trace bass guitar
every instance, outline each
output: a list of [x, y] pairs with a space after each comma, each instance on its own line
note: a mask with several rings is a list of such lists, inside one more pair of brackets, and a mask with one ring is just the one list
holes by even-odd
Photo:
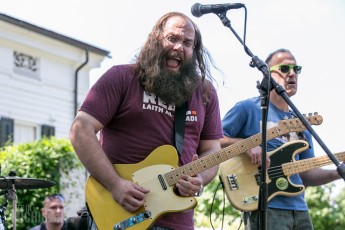
[[[148, 229], [163, 214], [174, 212], [180, 212], [194, 208], [197, 204], [195, 197], [183, 197], [179, 196], [174, 193], [174, 187], [183, 174], [193, 176], [208, 169], [213, 167], [254, 147], [260, 145], [262, 141], [261, 133], [240, 141], [217, 152], [213, 153], [194, 161], [180, 167], [178, 165], [178, 156], [175, 148], [170, 145], [163, 145], [157, 148], [152, 152], [141, 162], [134, 164], [113, 164], [114, 168], [119, 175], [123, 178], [131, 181], [149, 189], [149, 193], [145, 195], [145, 204], [136, 211], [132, 213], [125, 210], [112, 198], [112, 194], [96, 180], [91, 176], [88, 177], [85, 188], [86, 201], [93, 218], [99, 230], [107, 230], [112, 229], [117, 230], [122, 229], [139, 230]], [[302, 131], [306, 128], [299, 119], [295, 119], [283, 120], [279, 121], [278, 125], [267, 130], [267, 139], [269, 140], [287, 133]], [[323, 121], [320, 115], [315, 114], [306, 118], [311, 125], [319, 125]]]
[[[328, 156], [324, 156], [295, 161], [295, 155], [303, 151], [309, 147], [308, 143], [304, 141], [299, 140], [297, 141], [292, 141], [285, 144], [275, 150], [268, 153], [271, 161], [270, 166], [266, 173], [267, 193], [268, 201], [277, 195], [294, 196], [303, 192], [305, 188], [304, 185], [299, 185], [293, 184], [290, 180], [290, 176], [316, 168], [328, 165], [332, 163]], [[253, 164], [250, 157], [246, 154], [242, 154], [220, 164], [220, 177], [223, 183], [224, 189], [228, 199], [235, 208], [241, 211], [247, 212], [256, 210], [258, 208], [259, 190], [261, 169], [258, 164]], [[343, 161], [345, 158], [345, 152], [334, 154], [339, 161]]]

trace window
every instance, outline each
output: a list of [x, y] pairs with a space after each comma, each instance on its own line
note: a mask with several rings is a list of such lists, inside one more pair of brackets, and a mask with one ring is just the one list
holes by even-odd
[[41, 136], [38, 136], [37, 131], [38, 128], [36, 124], [29, 122], [24, 121], [20, 121], [16, 120], [14, 124], [14, 138], [13, 142], [14, 144], [18, 144], [30, 142], [37, 140]]

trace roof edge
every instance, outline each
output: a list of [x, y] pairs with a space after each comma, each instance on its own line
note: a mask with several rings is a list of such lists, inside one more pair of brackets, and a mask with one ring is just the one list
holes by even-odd
[[41, 27], [35, 25], [15, 18], [7, 15], [5, 14], [0, 13], [0, 20], [10, 23], [15, 25], [35, 32], [40, 34], [60, 41], [85, 50], [92, 52], [111, 58], [110, 51], [91, 45], [86, 43], [67, 36], [58, 33]]

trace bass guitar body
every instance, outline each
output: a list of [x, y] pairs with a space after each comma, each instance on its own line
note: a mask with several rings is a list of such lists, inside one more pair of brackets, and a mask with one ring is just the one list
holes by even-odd
[[[220, 177], [223, 183], [227, 197], [230, 202], [236, 209], [247, 212], [256, 210], [258, 207], [259, 191], [261, 167], [257, 164], [251, 163], [250, 157], [246, 154], [242, 154], [220, 164]], [[271, 160], [270, 167], [266, 175], [267, 193], [268, 201], [277, 195], [294, 196], [304, 191], [304, 186], [293, 184], [288, 176], [284, 175], [281, 166], [285, 163], [294, 161], [294, 156], [308, 148], [307, 142], [303, 141], [292, 141], [269, 153], [270, 159]]]

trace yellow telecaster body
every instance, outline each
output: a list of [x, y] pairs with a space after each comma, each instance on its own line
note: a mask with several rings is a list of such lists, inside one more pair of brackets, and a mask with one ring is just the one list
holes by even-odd
[[114, 165], [115, 169], [122, 178], [138, 183], [142, 186], [150, 189], [150, 193], [145, 196], [145, 206], [134, 213], [127, 212], [118, 204], [113, 200], [110, 192], [109, 192], [92, 177], [88, 178], [86, 189], [86, 197], [88, 205], [91, 210], [98, 210], [91, 213], [99, 229], [114, 229], [117, 220], [123, 220], [123, 226], [119, 226], [119, 229], [125, 229], [133, 226], [133, 229], [146, 229], [153, 224], [160, 215], [169, 212], [183, 211], [195, 207], [198, 201], [193, 197], [181, 197], [174, 194], [173, 187], [168, 184], [164, 177], [158, 178], [160, 176], [177, 168], [177, 164], [178, 160], [176, 151], [174, 147], [169, 145], [164, 145], [157, 148], [143, 161], [136, 164], [118, 164]]

